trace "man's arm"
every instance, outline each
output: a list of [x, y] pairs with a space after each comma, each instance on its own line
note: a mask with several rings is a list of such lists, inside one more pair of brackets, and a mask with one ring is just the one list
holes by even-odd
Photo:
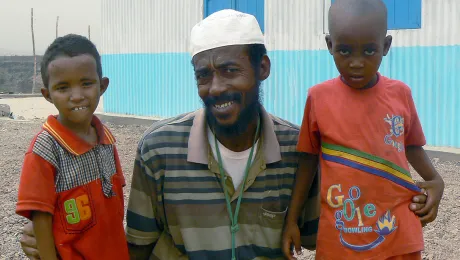
[[[163, 208], [158, 204], [157, 197], [158, 195], [157, 188], [162, 186], [161, 182], [163, 178], [155, 175], [161, 174], [152, 170], [158, 168], [161, 163], [160, 159], [157, 157], [146, 158], [149, 156], [142, 157], [143, 145], [142, 139], [138, 148], [134, 165], [130, 192], [126, 219], [127, 223], [126, 232], [130, 259], [149, 259], [152, 253], [158, 239], [163, 231], [163, 226], [158, 208]], [[149, 154], [154, 157], [155, 152], [149, 150]], [[148, 164], [144, 162], [144, 159], [149, 160]], [[143, 149], [148, 151], [148, 148]]]
[[136, 245], [128, 243], [128, 247], [130, 259], [133, 260], [145, 259], [149, 259], [150, 256], [154, 248], [155, 244], [145, 245]]
[[56, 259], [57, 260], [56, 251], [54, 243], [54, 239], [52, 231], [52, 215], [48, 213], [38, 211], [34, 211], [32, 214], [34, 231], [36, 235], [38, 248], [40, 252], [40, 259], [52, 260]]
[[22, 235], [20, 239], [20, 241], [21, 247], [25, 255], [31, 260], [33, 260], [40, 259], [39, 252], [37, 248], [37, 243], [34, 232], [33, 222], [29, 220], [24, 226], [21, 231], [22, 231]]
[[418, 186], [425, 190], [427, 194], [426, 204], [422, 208], [414, 212], [418, 215], [423, 217], [420, 218], [423, 224], [431, 222], [437, 217], [438, 207], [443, 194], [444, 188], [444, 182], [442, 178], [436, 170], [432, 164], [428, 156], [424, 150], [422, 146], [407, 146], [406, 149], [406, 156], [409, 162], [417, 172], [426, 182], [419, 183]]

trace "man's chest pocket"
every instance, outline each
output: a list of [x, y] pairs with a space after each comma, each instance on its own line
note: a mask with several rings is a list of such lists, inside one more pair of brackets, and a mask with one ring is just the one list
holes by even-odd
[[283, 227], [285, 217], [287, 213], [288, 205], [288, 199], [283, 199], [281, 195], [279, 190], [269, 190], [264, 192], [264, 199], [263, 199], [258, 212], [260, 223], [262, 226], [277, 229], [282, 229]]
[[85, 232], [96, 224], [96, 213], [92, 199], [91, 193], [89, 188], [85, 185], [74, 188], [74, 189], [60, 193], [59, 193], [57, 201], [58, 201], [58, 205], [59, 216], [54, 216], [55, 218], [59, 217], [64, 231], [69, 234], [77, 234]]

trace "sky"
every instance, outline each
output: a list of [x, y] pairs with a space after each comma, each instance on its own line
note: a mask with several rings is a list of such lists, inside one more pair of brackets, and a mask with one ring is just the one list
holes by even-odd
[[34, 8], [34, 23], [35, 45], [37, 55], [43, 55], [46, 49], [56, 37], [56, 19], [59, 15], [58, 37], [70, 33], [75, 33], [88, 37], [88, 26], [91, 26], [91, 39], [97, 46], [101, 39], [101, 0], [0, 0], [0, 55], [33, 55], [31, 27], [31, 8]]

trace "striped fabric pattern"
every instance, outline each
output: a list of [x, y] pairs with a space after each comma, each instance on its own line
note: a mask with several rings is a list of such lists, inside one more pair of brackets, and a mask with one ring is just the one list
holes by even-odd
[[[221, 184], [218, 165], [207, 144], [203, 144], [203, 149], [208, 149], [208, 164], [192, 163], [187, 160], [189, 135], [197, 112], [193, 112], [155, 123], [146, 132], [140, 141], [135, 162], [132, 184], [127, 213], [127, 238], [129, 243], [140, 245], [156, 243], [152, 259], [231, 259], [231, 243], [230, 222], [227, 212], [223, 190]], [[281, 160], [274, 163], [265, 163], [264, 150], [261, 146], [263, 142], [259, 142], [259, 148], [249, 173], [242, 199], [239, 217], [239, 231], [236, 236], [237, 259], [283, 259], [281, 248], [281, 234], [291, 195], [298, 159], [296, 148], [299, 128], [271, 115], [266, 116], [272, 120], [262, 124], [273, 124], [280, 147]], [[319, 179], [317, 175], [313, 184], [306, 204], [305, 211], [300, 221], [303, 246], [310, 248], [315, 247], [319, 212]], [[231, 199], [234, 208], [239, 191], [236, 192], [230, 179], [225, 180]]]
[[322, 153], [325, 160], [341, 164], [387, 179], [397, 184], [414, 191], [420, 192], [420, 188], [417, 186], [411, 177], [410, 172], [391, 162], [379, 157], [360, 151], [341, 146], [326, 143], [322, 143]]

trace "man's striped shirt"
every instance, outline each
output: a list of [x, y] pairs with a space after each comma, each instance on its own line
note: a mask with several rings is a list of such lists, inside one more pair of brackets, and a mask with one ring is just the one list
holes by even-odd
[[[206, 135], [205, 110], [196, 111], [154, 123], [145, 133], [139, 144], [136, 157], [127, 215], [127, 238], [129, 243], [137, 245], [156, 244], [152, 253], [152, 259], [231, 259], [231, 240], [230, 223], [218, 165], [212, 153]], [[298, 127], [267, 113], [262, 109], [262, 127], [257, 153], [249, 172], [244, 188], [238, 220], [239, 230], [236, 234], [237, 259], [283, 259], [281, 247], [282, 231], [298, 165], [298, 154], [296, 147], [299, 131]], [[300, 222], [303, 246], [309, 248], [315, 247], [319, 209], [319, 179], [318, 174], [314, 181]], [[240, 190], [235, 190], [231, 179], [226, 177], [225, 182], [234, 211]]]

